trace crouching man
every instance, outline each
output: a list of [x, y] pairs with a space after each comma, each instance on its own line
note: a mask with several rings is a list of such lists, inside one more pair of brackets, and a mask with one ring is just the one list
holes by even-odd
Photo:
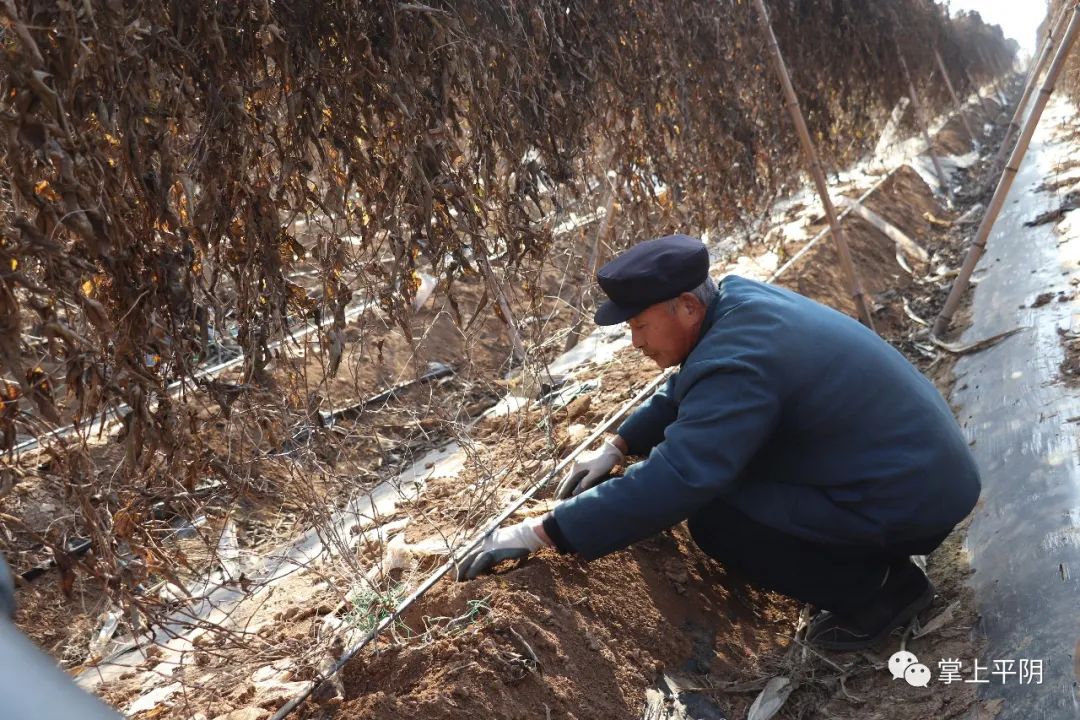
[[[935, 589], [909, 556], [930, 554], [975, 505], [981, 489], [977, 469], [951, 411], [931, 383], [887, 343], [853, 319], [789, 291], [731, 275], [716, 284], [708, 276], [708, 251], [698, 239], [675, 235], [638, 244], [600, 269], [597, 280], [609, 299], [595, 313], [599, 326], [628, 322], [634, 346], [662, 368], [680, 366], [668, 383], [631, 415], [601, 449], [577, 461], [556, 491], [563, 500], [547, 516], [497, 530], [458, 565], [458, 580], [471, 579], [505, 559], [523, 557], [545, 545], [592, 561], [685, 520], [701, 550], [756, 584], [821, 608], [806, 638], [823, 649], [852, 650], [876, 644], [931, 604]], [[606, 479], [627, 454], [648, 456], [617, 478]]]

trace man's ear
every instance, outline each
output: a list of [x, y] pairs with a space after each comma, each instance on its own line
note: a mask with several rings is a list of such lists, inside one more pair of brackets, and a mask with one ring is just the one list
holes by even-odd
[[692, 293], [688, 292], [682, 292], [679, 297], [679, 304], [683, 306], [687, 313], [691, 316], [704, 313], [704, 307], [700, 300]]

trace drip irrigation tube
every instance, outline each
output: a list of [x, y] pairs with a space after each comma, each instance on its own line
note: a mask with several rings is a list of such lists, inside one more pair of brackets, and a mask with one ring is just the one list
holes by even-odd
[[338, 420], [354, 419], [372, 405], [386, 402], [397, 397], [398, 394], [414, 387], [453, 375], [455, 370], [452, 366], [437, 362], [431, 362], [424, 374], [419, 377], [391, 387], [375, 395], [356, 403], [329, 411], [320, 413], [321, 422], [326, 426], [333, 426]]
[[357, 643], [345, 651], [329, 670], [309, 687], [289, 701], [272, 716], [271, 720], [281, 720], [289, 715], [329, 678], [334, 676], [385, 629], [395, 622], [413, 604], [454, 568], [457, 560], [466, 556], [509, 517], [531, 499], [579, 454], [588, 447], [639, 402], [653, 392], [672, 372], [668, 370], [660, 373], [632, 398], [625, 403], [602, 423], [565, 458], [560, 461], [540, 480], [487, 524], [481, 532], [459, 552], [457, 557], [453, 556], [396, 606], [393, 612], [386, 616]]
[[[466, 556], [515, 512], [530, 500], [578, 455], [587, 448], [631, 409], [660, 386], [672, 374], [670, 369], [659, 373], [633, 397], [600, 424], [562, 460], [557, 463], [546, 475], [484, 526], [483, 530], [445, 563], [438, 568], [410, 594], [399, 603], [392, 612], [382, 619], [355, 644], [348, 648], [333, 665], [307, 688], [292, 698], [273, 715], [269, 720], [284, 720], [303, 703], [330, 678], [335, 676], [388, 627], [395, 623], [408, 608], [424, 595], [454, 568], [457, 560]], [[827, 228], [818, 234], [791, 259], [769, 277], [767, 282], [771, 283], [786, 271], [815, 244], [831, 231]], [[904, 163], [891, 170], [859, 197], [856, 203], [860, 204], [883, 185]], [[840, 220], [853, 210], [850, 206], [837, 216]]]
[[[32, 582], [57, 566], [56, 558], [52, 558], [40, 564], [31, 567], [21, 572], [19, 577], [26, 582]], [[77, 538], [68, 544], [66, 552], [73, 557], [80, 557], [86, 554], [92, 546], [91, 540], [84, 538]]]
[[[453, 375], [456, 370], [451, 366], [437, 362], [432, 362], [424, 374], [419, 377], [391, 387], [375, 395], [353, 404], [328, 411], [319, 411], [317, 424], [322, 428], [333, 428], [338, 421], [356, 419], [370, 406], [380, 403], [385, 403], [398, 397], [398, 393], [404, 392], [414, 387]], [[294, 451], [311, 438], [314, 428], [309, 426], [302, 428], [287, 441], [284, 448], [286, 452]]]
[[[284, 720], [330, 678], [336, 675], [384, 630], [398, 620], [407, 609], [433, 587], [455, 567], [456, 560], [466, 556], [509, 517], [531, 499], [557, 475], [570, 462], [610, 428], [633, 407], [660, 386], [671, 374], [670, 369], [661, 372], [640, 391], [603, 422], [565, 458], [559, 462], [539, 481], [485, 526], [483, 530], [455, 556], [442, 565], [366, 634], [359, 642], [347, 649], [335, 663], [306, 689], [291, 699], [274, 714], [270, 720]], [[771, 283], [787, 270], [814, 245], [831, 231], [827, 228], [816, 236], [790, 260], [766, 280]], [[898, 170], [899, 166], [881, 178], [856, 201], [861, 204]], [[841, 220], [853, 210], [850, 206], [838, 215]]]
[[[125, 404], [104, 412], [96, 419], [85, 426], [75, 423], [65, 425], [19, 443], [12, 448], [12, 452], [17, 453], [32, 451], [40, 447], [43, 442], [51, 438], [64, 439], [84, 429], [90, 433], [101, 432], [119, 421], [123, 414], [131, 408]], [[308, 324], [269, 344], [267, 348], [273, 351], [289, 341], [299, 341], [322, 328], [326, 323], [321, 321]], [[243, 363], [245, 357], [241, 356], [198, 370], [193, 374], [193, 379], [213, 378], [225, 371]], [[363, 302], [345, 312], [346, 321], [360, 314], [369, 306], [371, 302]], [[168, 384], [166, 392], [170, 397], [183, 387], [183, 379]]]
[[[63, 439], [80, 431], [83, 427], [77, 423], [72, 423], [16, 443], [10, 450], [15, 453], [32, 451], [40, 447], [48, 439]], [[124, 404], [113, 409], [107, 410], [84, 428], [90, 433], [102, 431], [120, 420], [124, 412], [131, 408]], [[600, 212], [579, 216], [575, 215], [554, 230], [553, 234], [559, 236], [593, 223], [604, 217]], [[225, 371], [241, 364], [244, 359], [242, 354], [197, 371], [192, 377], [197, 379], [212, 378]], [[325, 323], [320, 320], [287, 333], [286, 336], [268, 345], [269, 350], [275, 349], [290, 340], [297, 341], [302, 339], [322, 328]], [[371, 305], [371, 301], [364, 301], [345, 312], [346, 322], [360, 314]], [[176, 381], [167, 386], [167, 393], [171, 396], [180, 389], [183, 381]]]

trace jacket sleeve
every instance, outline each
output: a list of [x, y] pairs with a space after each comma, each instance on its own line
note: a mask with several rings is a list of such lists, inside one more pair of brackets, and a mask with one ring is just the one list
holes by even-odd
[[617, 433], [627, 444], [631, 455], [645, 455], [663, 440], [665, 429], [676, 420], [678, 405], [673, 396], [675, 382], [679, 373], [674, 373], [668, 379], [649, 399], [636, 410], [619, 426]]
[[731, 490], [748, 462], [771, 434], [779, 418], [781, 403], [777, 388], [778, 382], [749, 352], [701, 362], [697, 367], [685, 366], [682, 372], [689, 384], [678, 407], [676, 420], [668, 426], [663, 441], [656, 445], [646, 460], [629, 468], [624, 476], [609, 480], [555, 507], [552, 515], [568, 545], [587, 561], [598, 558], [655, 534], [683, 520], [711, 500]]

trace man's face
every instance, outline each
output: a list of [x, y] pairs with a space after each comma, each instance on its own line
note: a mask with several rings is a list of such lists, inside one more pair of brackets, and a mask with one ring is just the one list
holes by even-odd
[[632, 336], [632, 344], [661, 368], [678, 365], [684, 361], [698, 340], [705, 309], [701, 302], [690, 293], [685, 293], [677, 298], [652, 305], [628, 321]]

